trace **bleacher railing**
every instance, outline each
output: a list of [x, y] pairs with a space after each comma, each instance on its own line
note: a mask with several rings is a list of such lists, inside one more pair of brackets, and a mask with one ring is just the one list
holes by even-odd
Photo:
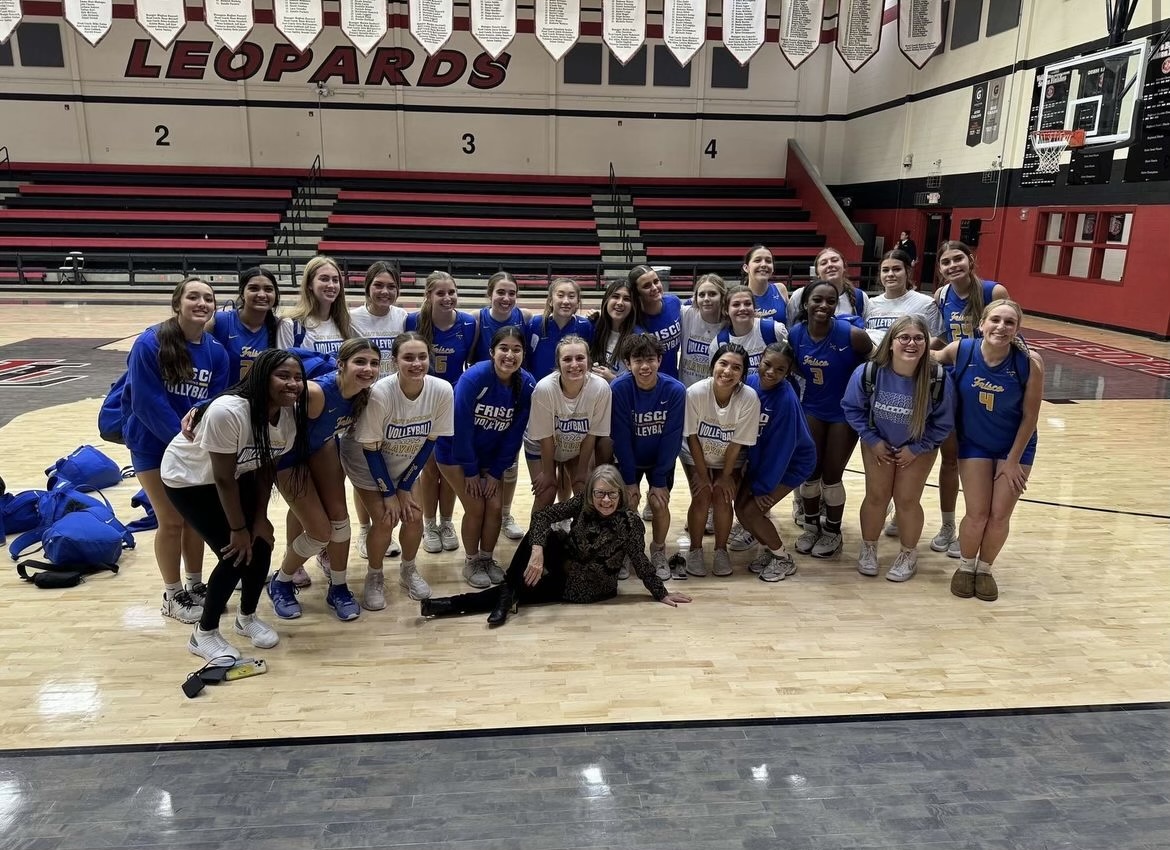
[[613, 163], [609, 163], [609, 186], [610, 202], [617, 216], [619, 239], [622, 246], [622, 259], [626, 265], [633, 263], [632, 247], [624, 204], [620, 192]]
[[[297, 263], [293, 258], [275, 259], [259, 255], [97, 254], [86, 255], [86, 272], [92, 280], [87, 284], [69, 287], [71, 292], [91, 290], [96, 293], [120, 278], [132, 286], [158, 285], [161, 275], [183, 275], [238, 276], [244, 269], [262, 264], [287, 280], [297, 281]], [[535, 293], [545, 289], [555, 277], [568, 276], [577, 279], [584, 291], [600, 293], [608, 283], [603, 263], [591, 260], [544, 260], [518, 259], [489, 263], [449, 256], [413, 257], [404, 265], [404, 272], [416, 271], [420, 280], [433, 269], [443, 270], [458, 280], [485, 280], [497, 271], [508, 270], [518, 278], [522, 294]], [[0, 269], [15, 269], [17, 282], [27, 286], [46, 287], [46, 279], [58, 274], [60, 253], [0, 252]], [[668, 280], [669, 290], [686, 299], [696, 277], [706, 273], [716, 273], [728, 280], [737, 280], [741, 272], [739, 260], [683, 264], [674, 263]], [[813, 279], [808, 262], [776, 263], [773, 281], [784, 284], [791, 291]], [[342, 277], [357, 282], [371, 263], [384, 258], [380, 255], [358, 255], [340, 258]], [[851, 278], [867, 292], [878, 291], [878, 261], [850, 265]], [[465, 296], [474, 300], [475, 292]]]
[[308, 210], [315, 206], [320, 196], [320, 180], [322, 168], [321, 156], [317, 155], [310, 167], [305, 184], [294, 195], [286, 223], [282, 224], [274, 240], [275, 253], [279, 256], [288, 256], [295, 245], [299, 243], [299, 238], [308, 220]]
[[0, 146], [0, 166], [3, 166], [6, 174], [10, 176], [11, 174], [11, 168], [9, 151], [6, 146]]

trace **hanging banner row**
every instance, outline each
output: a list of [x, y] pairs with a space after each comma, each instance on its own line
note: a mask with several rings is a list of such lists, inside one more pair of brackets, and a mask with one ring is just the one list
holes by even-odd
[[[840, 0], [837, 21], [836, 51], [854, 73], [879, 52], [884, 13], [882, 0]], [[940, 47], [942, 38], [942, 0], [899, 0], [896, 7], [900, 50], [918, 68], [922, 68]], [[792, 68], [798, 67], [820, 47], [826, 0], [779, 0], [779, 46]], [[766, 0], [722, 0], [722, 42], [739, 63], [746, 65], [764, 43], [766, 32]], [[680, 64], [687, 64], [706, 41], [706, 0], [662, 0], [663, 41]], [[605, 43], [620, 62], [627, 63], [646, 42], [647, 0], [602, 0], [602, 30]], [[535, 0], [534, 34], [555, 61], [560, 59], [580, 38], [580, 0]], [[486, 52], [496, 59], [512, 43], [517, 31], [516, 0], [470, 0], [470, 31]], [[339, 0], [341, 32], [365, 55], [387, 35], [387, 0]], [[322, 0], [273, 0], [274, 26], [299, 51], [307, 49], [324, 30]], [[444, 46], [454, 31], [454, 0], [409, 0], [409, 24], [411, 34], [431, 56]], [[205, 23], [234, 51], [242, 44], [255, 25], [251, 0], [204, 0]], [[168, 47], [187, 24], [185, 0], [136, 0], [136, 20], [164, 49]], [[95, 46], [112, 27], [113, 0], [64, 0], [65, 18], [86, 41]], [[0, 0], [0, 44], [5, 43], [22, 19], [21, 0]]]

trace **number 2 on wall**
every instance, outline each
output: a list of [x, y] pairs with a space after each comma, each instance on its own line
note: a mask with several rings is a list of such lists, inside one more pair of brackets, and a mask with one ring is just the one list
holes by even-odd
[[170, 146], [169, 137], [169, 128], [165, 125], [160, 124], [155, 126], [154, 131], [157, 136], [155, 143], [156, 146]]
[[461, 148], [462, 152], [468, 155], [473, 155], [476, 151], [476, 140], [474, 134], [470, 133], [464, 133], [461, 138], [464, 143], [463, 147]]

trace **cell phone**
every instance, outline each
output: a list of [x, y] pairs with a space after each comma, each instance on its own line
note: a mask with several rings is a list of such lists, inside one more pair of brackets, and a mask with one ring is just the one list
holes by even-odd
[[236, 680], [264, 674], [268, 669], [265, 661], [261, 659], [241, 661], [227, 670], [225, 677], [225, 681], [232, 681]]

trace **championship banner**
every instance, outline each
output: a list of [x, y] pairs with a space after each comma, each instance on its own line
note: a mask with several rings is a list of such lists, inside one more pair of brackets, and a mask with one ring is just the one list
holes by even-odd
[[938, 50], [942, 41], [942, 0], [899, 0], [898, 38], [900, 50], [916, 68], [922, 69]]
[[273, 0], [274, 22], [277, 29], [297, 50], [303, 53], [313, 43], [323, 30], [323, 17], [322, 0]]
[[[702, 46], [705, 40], [706, 16], [705, 0], [664, 0], [663, 13], [663, 38], [668, 49], [681, 65], [689, 63], [695, 54]], [[704, 4], [701, 8], [696, 5], [697, 1]]]
[[645, 0], [603, 0], [603, 39], [619, 62], [624, 65], [638, 52], [645, 40], [646, 16], [646, 7]]
[[382, 41], [387, 31], [387, 15], [386, 0], [340, 0], [340, 27], [343, 33], [363, 55], [368, 55], [373, 48]]
[[517, 31], [515, 0], [470, 0], [470, 24], [473, 37], [493, 59], [498, 58], [514, 39]]
[[410, 33], [429, 55], [434, 55], [451, 37], [453, 30], [453, 0], [409, 0]]
[[205, 19], [208, 26], [232, 51], [236, 51], [245, 40], [254, 27], [254, 14], [251, 0], [204, 0]]
[[186, 25], [186, 15], [185, 0], [136, 0], [136, 19], [139, 24], [163, 49], [167, 49]]
[[20, 0], [0, 0], [0, 44], [5, 44], [22, 19], [22, 12]]
[[728, 51], [734, 56], [741, 65], [745, 65], [764, 43], [765, 29], [766, 0], [723, 0], [723, 42]]
[[559, 61], [564, 55], [578, 41], [580, 26], [580, 0], [536, 0], [534, 29], [538, 40], [554, 61]]
[[836, 47], [838, 53], [850, 70], [855, 73], [877, 54], [880, 46], [883, 9], [882, 0], [841, 0], [839, 10]]
[[64, 18], [91, 46], [96, 46], [112, 27], [112, 0], [64, 0]]
[[779, 43], [783, 56], [793, 69], [797, 68], [815, 52], [819, 46], [824, 12], [824, 0], [781, 0], [780, 11]]

